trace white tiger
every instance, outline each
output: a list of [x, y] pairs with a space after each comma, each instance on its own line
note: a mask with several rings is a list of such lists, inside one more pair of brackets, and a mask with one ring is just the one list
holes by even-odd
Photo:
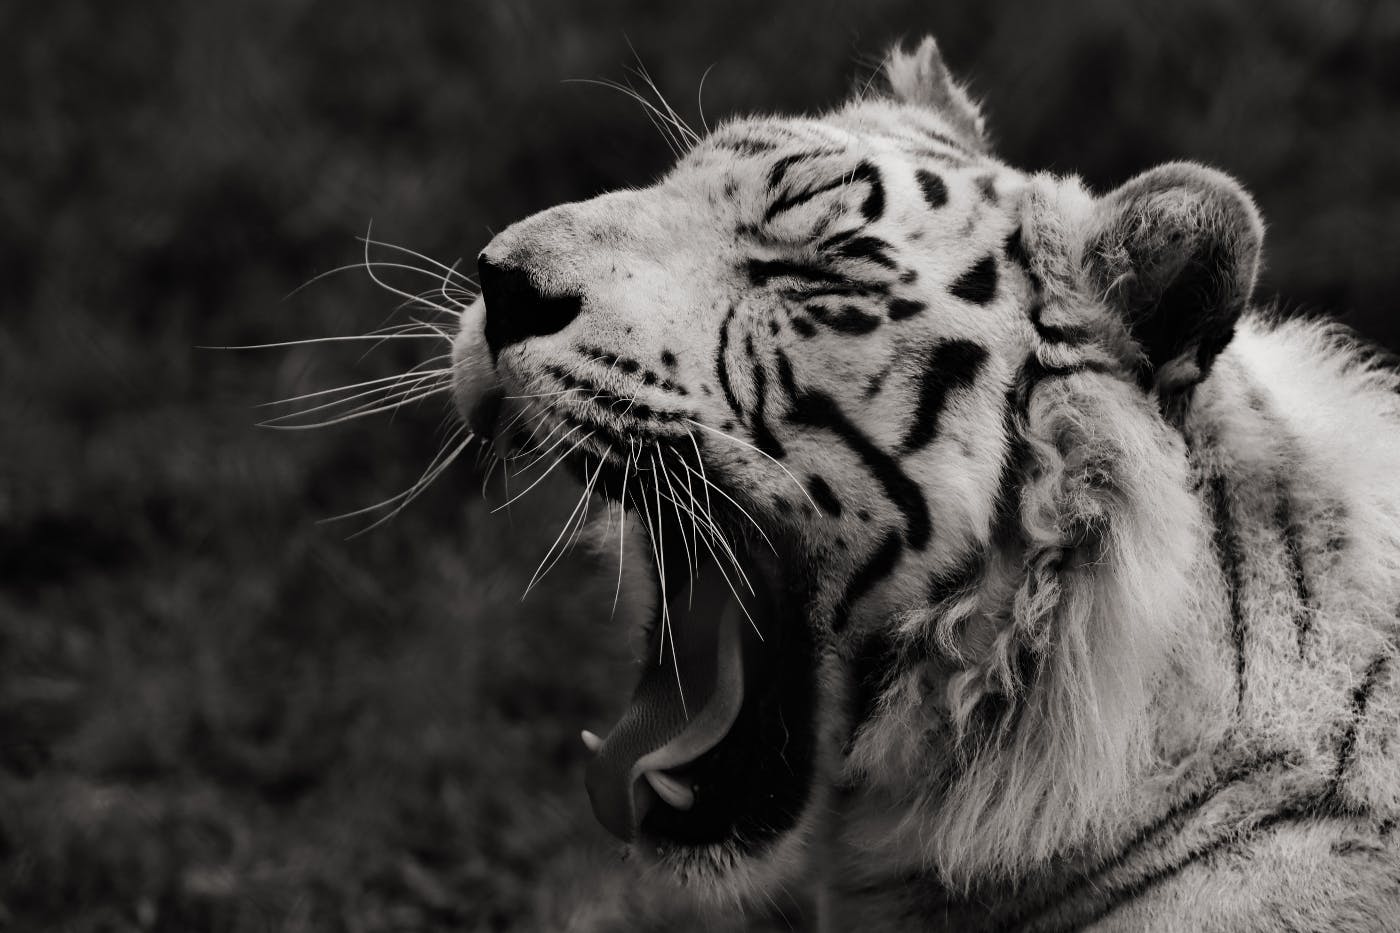
[[1162, 165], [1099, 198], [1073, 177], [1017, 172], [990, 154], [979, 110], [945, 69], [932, 40], [886, 61], [887, 91], [816, 118], [737, 119], [700, 140], [658, 184], [548, 209], [499, 233], [479, 257], [482, 297], [463, 314], [453, 357], [457, 405], [502, 453], [564, 464], [626, 511], [634, 536], [621, 544], [638, 569], [664, 568], [632, 580], [625, 601], [644, 618], [645, 657], [633, 701], [604, 738], [589, 734], [588, 792], [601, 823], [684, 885], [724, 901], [800, 884], [818, 890], [822, 924], [830, 930], [1371, 930], [1400, 928], [1400, 622], [1400, 379], [1371, 352], [1329, 325], [1274, 320], [1250, 307], [1264, 229], [1254, 203], [1232, 178], [1194, 163]]

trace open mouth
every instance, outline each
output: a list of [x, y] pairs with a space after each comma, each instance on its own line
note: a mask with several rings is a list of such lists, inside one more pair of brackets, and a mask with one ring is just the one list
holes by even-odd
[[730, 843], [751, 855], [794, 826], [807, 801], [814, 767], [815, 645], [802, 616], [803, 599], [767, 543], [731, 533], [732, 561], [723, 547], [703, 545], [700, 532], [675, 517], [657, 523], [654, 544], [665, 572], [656, 576], [657, 609], [647, 629], [640, 676], [626, 709], [604, 737], [586, 731], [583, 739], [593, 753], [585, 781], [595, 816], [615, 837], [657, 849]]

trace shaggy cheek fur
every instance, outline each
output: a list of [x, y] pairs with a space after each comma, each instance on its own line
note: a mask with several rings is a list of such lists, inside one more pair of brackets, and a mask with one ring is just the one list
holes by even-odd
[[[1087, 374], [1044, 387], [1031, 402], [1026, 428], [1033, 459], [1019, 505], [1023, 553], [1015, 562], [1030, 568], [1030, 575], [989, 574], [961, 617], [929, 619], [930, 632], [905, 625], [906, 644], [934, 637], [944, 650], [907, 674], [883, 697], [880, 712], [858, 736], [847, 762], [848, 778], [889, 787], [930, 787], [900, 822], [901, 849], [959, 879], [1020, 870], [1082, 841], [1118, 815], [1128, 787], [1142, 771], [1154, 738], [1143, 727], [1152, 688], [1184, 647], [1200, 639], [1184, 596], [1206, 536], [1198, 504], [1188, 491], [1185, 448], [1136, 391], [1116, 380]], [[998, 712], [1015, 708], [1016, 733], [1008, 742]], [[888, 850], [887, 828], [856, 844]]]

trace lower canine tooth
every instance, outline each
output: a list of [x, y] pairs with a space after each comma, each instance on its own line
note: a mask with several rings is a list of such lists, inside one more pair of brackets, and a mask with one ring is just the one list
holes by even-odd
[[602, 745], [602, 740], [595, 734], [590, 731], [585, 729], [581, 733], [582, 740], [588, 751], [596, 753]]
[[674, 778], [661, 772], [655, 771], [646, 771], [645, 777], [650, 785], [663, 800], [671, 806], [680, 810], [688, 810], [694, 805], [694, 793], [692, 789]]

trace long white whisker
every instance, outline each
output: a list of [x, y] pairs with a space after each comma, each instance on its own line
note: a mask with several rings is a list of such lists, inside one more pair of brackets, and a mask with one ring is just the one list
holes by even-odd
[[415, 391], [425, 383], [437, 381], [446, 383], [443, 377], [451, 370], [438, 370], [418, 374], [406, 379], [412, 373], [395, 375], [394, 382], [388, 385], [380, 385], [343, 397], [330, 400], [302, 410], [273, 417], [267, 423], [274, 423], [301, 418], [319, 411], [344, 406], [358, 399], [374, 396], [375, 398], [356, 407], [360, 409], [383, 403], [401, 392], [408, 393]]
[[620, 513], [619, 530], [618, 571], [614, 598], [610, 614], [610, 619], [615, 618], [616, 611], [620, 596], [624, 566], [623, 561], [625, 545], [625, 535], [627, 511], [626, 507], [627, 499], [627, 487], [632, 465], [632, 458], [630, 454], [624, 464], [624, 469], [621, 493], [618, 503]]
[[313, 423], [301, 424], [283, 424], [277, 419], [261, 422], [258, 426], [276, 430], [290, 431], [318, 429], [370, 416], [386, 411], [394, 411], [450, 390], [451, 384], [444, 384], [407, 397], [401, 397], [390, 403]]
[[253, 350], [283, 348], [314, 344], [363, 341], [371, 340], [378, 341], [401, 339], [423, 339], [442, 340], [439, 334], [401, 334], [387, 334], [343, 335], [250, 345], [199, 346], [195, 349], [208, 350]]
[[[380, 384], [393, 382], [404, 379], [405, 373], [396, 373], [391, 375], [363, 381], [358, 383], [315, 391], [283, 399], [256, 404], [253, 408], [264, 408], [290, 404], [336, 393], [350, 391]], [[408, 371], [408, 374], [439, 375], [451, 372], [451, 366], [432, 370], [421, 370], [417, 367], [435, 362], [448, 356], [444, 354], [423, 362]]]
[[709, 74], [715, 67], [717, 63], [711, 63], [702, 74], [697, 91], [697, 110], [705, 135], [709, 135], [710, 131], [703, 109], [703, 93], [705, 82]]
[[509, 506], [523, 496], [527, 494], [541, 482], [583, 443], [593, 436], [593, 432], [589, 432], [564, 454], [557, 457], [551, 465], [535, 480], [525, 489], [511, 498], [505, 503], [492, 510], [493, 514]]
[[[772, 552], [777, 555], [777, 549], [762, 527], [751, 514], [721, 488], [710, 481], [702, 473], [696, 474], [706, 486], [708, 498], [708, 490], [712, 489], [732, 505], [739, 513], [745, 517], [763, 539]], [[696, 472], [687, 464], [683, 464], [689, 473]]]
[[372, 239], [368, 231], [363, 239], [366, 245], [379, 247], [394, 250], [430, 264], [441, 270], [444, 276], [454, 276], [473, 288], [477, 287], [477, 283], [472, 279], [456, 269], [457, 262], [449, 266], [429, 256], [398, 244]]
[[431, 473], [424, 476], [413, 491], [391, 511], [364, 528], [348, 536], [347, 540], [351, 540], [369, 532], [392, 519], [401, 512], [429, 487], [456, 459], [465, 448], [475, 439], [474, 435], [468, 435]]
[[[463, 431], [463, 427], [458, 427], [442, 446], [419, 477], [408, 488], [381, 501], [352, 511], [320, 519], [317, 524], [337, 522], [369, 513], [391, 505], [412, 494], [426, 476], [432, 473], [441, 462]], [[463, 440], [470, 441], [476, 437], [469, 432]]]
[[[685, 534], [678, 498], [670, 473], [658, 460], [655, 449], [652, 454], [653, 473], [659, 472], [665, 477], [680, 533], [680, 538], [685, 552], [689, 577], [692, 581], [696, 579], [698, 572], [696, 557], [692, 552], [690, 543]], [[694, 585], [687, 587], [688, 608], [693, 607], [693, 599]]]
[[777, 460], [757, 447], [736, 437], [692, 419], [684, 419], [690, 424], [729, 440], [762, 455], [783, 471], [804, 496], [814, 509], [818, 508], [815, 502], [805, 488], [787, 468]]
[[657, 522], [653, 524], [648, 500], [644, 487], [641, 496], [644, 507], [644, 515], [658, 576], [662, 615], [662, 637], [659, 641], [658, 665], [663, 663], [666, 645], [670, 646], [678, 689], [685, 718], [689, 719], [679, 667], [679, 662], [675, 647], [669, 612], [669, 602], [667, 596], [664, 550], [659, 528], [660, 512], [659, 483], [656, 487], [657, 495]]
[[[593, 482], [601, 470], [602, 462], [600, 461], [598, 469], [594, 473], [592, 478], [584, 487], [578, 501], [562, 526], [558, 535], [545, 554], [521, 596], [522, 602], [538, 581], [542, 579], [564, 554], [566, 549], [558, 546], [564, 539], [565, 535], [573, 525], [575, 518], [584, 507], [591, 493]], [[550, 561], [550, 557], [554, 554], [556, 547], [560, 550], [554, 561]]]

